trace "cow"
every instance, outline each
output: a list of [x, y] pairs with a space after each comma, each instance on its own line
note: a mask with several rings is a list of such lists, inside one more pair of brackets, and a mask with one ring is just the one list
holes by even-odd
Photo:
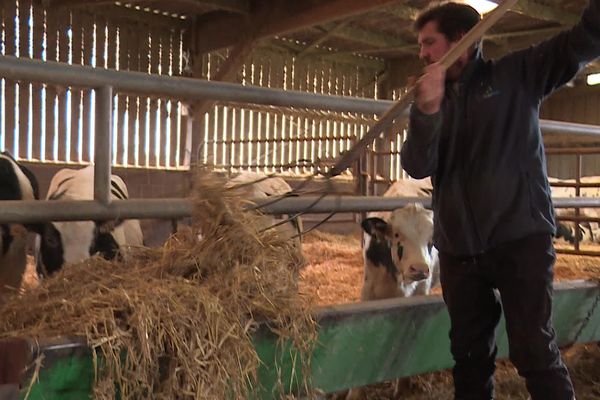
[[[366, 219], [362, 221], [363, 240], [364, 276], [361, 298], [363, 301], [386, 298], [428, 294], [432, 286], [438, 285], [439, 273], [437, 251], [432, 245], [433, 223], [433, 212], [425, 209], [418, 203], [412, 203], [404, 207], [390, 212], [369, 213]], [[422, 180], [398, 180], [385, 192], [384, 197], [423, 197], [432, 195], [432, 188], [430, 179]]]
[[[131, 246], [143, 246], [143, 234], [138, 220], [121, 220], [105, 222], [91, 221], [83, 221], [53, 222], [36, 225], [35, 229], [40, 236], [37, 246], [37, 271], [40, 276], [51, 275], [59, 270], [65, 265], [79, 262], [97, 254], [108, 260], [123, 257]], [[51, 201], [72, 200], [93, 200], [94, 169], [92, 165], [81, 169], [62, 169], [55, 174], [51, 181], [46, 199]], [[110, 183], [111, 199], [116, 200], [125, 200], [129, 197], [126, 185], [119, 176], [111, 175]]]
[[[19, 291], [27, 262], [27, 231], [28, 225], [16, 224], [0, 224], [0, 292]], [[0, 152], [0, 200], [39, 200], [39, 192], [37, 180], [30, 170], [20, 164], [7, 152]]]
[[[439, 263], [437, 249], [432, 245], [433, 227], [433, 212], [424, 208], [420, 203], [411, 203], [391, 212], [372, 212], [362, 221], [364, 270], [363, 285], [361, 292], [361, 301], [429, 294], [431, 288], [439, 285]], [[420, 180], [398, 180], [384, 193], [383, 197], [427, 197], [433, 193], [430, 178]], [[363, 388], [358, 387], [348, 391], [345, 400], [361, 400], [366, 398]], [[398, 380], [394, 391], [398, 391]]]
[[[227, 188], [232, 189], [245, 198], [254, 199], [263, 199], [293, 196], [295, 195], [290, 185], [282, 178], [269, 176], [263, 173], [249, 171], [245, 171], [230, 179], [225, 185]], [[302, 263], [305, 261], [302, 255], [302, 236], [303, 226], [301, 218], [297, 216], [285, 214], [283, 215], [274, 215], [268, 220], [267, 225], [271, 226], [276, 226], [276, 228], [283, 238], [290, 239]]]
[[[575, 242], [575, 237], [581, 243], [600, 243], [600, 225], [596, 222], [579, 222], [557, 221], [557, 231], [555, 237], [558, 239], [562, 238], [566, 241], [572, 244]], [[576, 197], [576, 191], [574, 187], [551, 186], [552, 197]], [[600, 197], [600, 188], [593, 187], [589, 188], [580, 188], [580, 197]], [[581, 208], [580, 215], [592, 218], [596, 218], [600, 217], [599, 209], [591, 208]], [[555, 210], [556, 217], [567, 216], [575, 216], [575, 209], [560, 208]], [[548, 177], [550, 184], [565, 183], [575, 183], [574, 179], [564, 180]], [[585, 183], [600, 183], [600, 178], [596, 177], [583, 177], [580, 182]]]

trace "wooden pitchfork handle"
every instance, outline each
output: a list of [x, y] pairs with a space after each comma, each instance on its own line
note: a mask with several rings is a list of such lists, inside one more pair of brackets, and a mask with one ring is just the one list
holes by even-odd
[[[413, 100], [415, 87], [411, 86], [408, 90], [393, 106], [388, 109], [360, 140], [349, 150], [343, 153], [340, 159], [327, 174], [328, 178], [338, 175], [351, 165], [352, 163], [373, 140], [378, 137], [381, 132], [393, 124], [395, 120], [403, 114]], [[518, 0], [505, 0], [500, 5], [481, 20], [466, 34], [461, 38], [459, 42], [448, 51], [442, 58], [439, 63], [447, 69], [471, 46], [483, 36], [487, 30], [505, 14]]]

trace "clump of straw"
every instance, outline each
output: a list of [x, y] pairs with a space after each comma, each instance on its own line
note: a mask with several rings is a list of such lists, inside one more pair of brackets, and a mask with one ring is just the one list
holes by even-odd
[[137, 249], [126, 260], [111, 262], [95, 257], [76, 265], [68, 266], [22, 297], [8, 298], [1, 309], [0, 338], [15, 336], [47, 337], [81, 335], [101, 354], [95, 388], [95, 398], [112, 400], [118, 392], [121, 398], [200, 399], [248, 398], [255, 389], [259, 361], [251, 340], [258, 323], [265, 321], [280, 338], [290, 340], [300, 352], [303, 369], [308, 368], [308, 357], [316, 336], [316, 329], [307, 299], [299, 295], [297, 288], [299, 258], [293, 244], [279, 237], [275, 229], [264, 229], [270, 217], [244, 211], [243, 202], [233, 191], [225, 189], [222, 180], [207, 172], [200, 170], [193, 194], [193, 226], [176, 234], [161, 249]]

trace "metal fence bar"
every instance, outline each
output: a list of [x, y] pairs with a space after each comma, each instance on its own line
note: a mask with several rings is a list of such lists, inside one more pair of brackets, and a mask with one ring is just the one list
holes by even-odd
[[103, 204], [109, 204], [111, 197], [110, 185], [111, 177], [111, 165], [112, 113], [112, 106], [113, 94], [111, 86], [103, 86], [97, 90], [96, 107], [95, 151], [94, 160], [94, 199]]
[[197, 79], [156, 75], [139, 72], [114, 70], [31, 59], [25, 59], [8, 56], [0, 56], [0, 76], [5, 78], [26, 81], [36, 81], [71, 87], [92, 87], [113, 86], [114, 91], [172, 98], [203, 99], [306, 108], [375, 114], [385, 111], [393, 102], [387, 101], [315, 94], [291, 90], [273, 89]]
[[[32, 59], [19, 58], [11, 56], [0, 56], [0, 77], [13, 80], [36, 81], [74, 87], [95, 87], [112, 86], [115, 91], [120, 92], [175, 98], [206, 99], [257, 104], [371, 114], [379, 114], [387, 110], [394, 102], [387, 100], [379, 100], [327, 95], [288, 90], [246, 86], [231, 83], [158, 75], [129, 71], [120, 71]], [[545, 120], [540, 120], [541, 129], [546, 133], [567, 133], [583, 135], [600, 136], [600, 126]]]
[[[169, 199], [146, 199], [116, 200], [104, 205], [93, 200], [83, 201], [1, 201], [2, 213], [0, 213], [0, 223], [28, 223], [48, 221], [103, 220], [135, 218], [139, 219], [152, 218], [182, 218], [191, 216], [192, 207], [191, 200], [180, 198]], [[305, 210], [310, 207], [310, 213], [354, 212], [375, 211], [390, 211], [414, 202], [422, 203], [426, 208], [431, 206], [431, 197], [412, 197], [399, 198], [363, 196], [327, 196], [319, 200], [320, 196], [305, 196], [296, 198], [285, 198], [273, 203], [272, 199], [255, 201], [259, 205], [265, 202], [271, 203], [260, 209], [264, 212], [276, 214], [294, 213]], [[558, 198], [554, 200], [555, 207], [561, 208], [584, 207], [600, 207], [600, 198], [586, 198], [582, 199], [566, 198]]]

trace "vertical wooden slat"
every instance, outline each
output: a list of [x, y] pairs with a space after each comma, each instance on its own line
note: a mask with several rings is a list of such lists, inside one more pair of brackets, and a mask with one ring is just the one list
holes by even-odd
[[[82, 93], [82, 123], [81, 160], [84, 162], [89, 162], [92, 160], [90, 152], [90, 141], [93, 134], [91, 120], [92, 111], [91, 90], [84, 90]], [[81, 14], [83, 33], [83, 65], [92, 65], [92, 59], [94, 44], [94, 18], [87, 13], [83, 13]]]
[[[328, 119], [323, 122], [322, 126], [322, 130], [320, 130], [320, 141], [321, 151], [320, 158], [329, 157], [330, 146], [328, 141], [329, 133], [328, 131], [330, 124]], [[328, 94], [332, 94], [334, 90], [331, 83], [332, 78], [332, 74], [333, 64], [328, 63], [323, 72], [323, 79], [324, 93]]]
[[[57, 121], [55, 113], [57, 102], [57, 91], [55, 86], [50, 85], [46, 87], [45, 122], [46, 127], [45, 132], [45, 153], [42, 159], [56, 161], [56, 151], [55, 147], [57, 139], [56, 123]], [[58, 14], [53, 11], [47, 10], [46, 15], [46, 59], [49, 61], [58, 61], [57, 49], [58, 33]]]
[[[149, 158], [146, 149], [148, 145], [149, 128], [148, 113], [148, 97], [143, 96], [139, 100], [139, 111], [138, 118], [139, 122], [138, 151], [138, 163], [142, 166], [149, 166]], [[140, 56], [139, 61], [139, 68], [141, 72], [147, 73], [149, 69], [149, 60], [150, 48], [149, 37], [150, 33], [146, 26], [141, 26], [137, 29], [140, 35], [139, 48], [139, 52]]]
[[[44, 149], [41, 148], [42, 136], [42, 109], [46, 106], [42, 102], [42, 84], [34, 84], [32, 88], [32, 158], [40, 161], [43, 157]], [[33, 8], [33, 58], [40, 60], [42, 59], [43, 51], [44, 21], [44, 12], [41, 6], [35, 5]]]
[[[117, 113], [115, 116], [117, 119], [116, 130], [118, 134], [115, 139], [120, 138], [116, 143], [116, 154], [115, 158], [118, 165], [126, 165], [127, 161], [126, 152], [126, 148], [128, 154], [128, 147], [129, 143], [127, 143], [129, 136], [128, 132], [129, 126], [126, 116], [126, 112], [128, 107], [128, 96], [124, 94], [118, 94], [117, 97]], [[129, 53], [128, 55], [130, 37], [126, 22], [120, 20], [117, 30], [119, 47], [118, 48], [118, 70], [125, 71], [129, 70]]]
[[[29, 113], [31, 97], [30, 96], [31, 89], [29, 83], [19, 83], [19, 139], [18, 152], [15, 156], [24, 159], [28, 159], [30, 155], [29, 147], [30, 147], [29, 133], [30, 117]], [[19, 56], [25, 58], [30, 58], [29, 49], [29, 44], [31, 39], [30, 34], [29, 22], [31, 5], [31, 0], [19, 0]]]
[[[137, 131], [136, 122], [139, 116], [139, 109], [138, 105], [139, 101], [139, 96], [128, 96], [128, 133], [127, 142], [128, 146], [127, 155], [127, 165], [131, 166], [136, 165], [137, 151], [137, 147], [139, 144], [139, 132]], [[123, 24], [122, 27], [127, 29], [129, 39], [127, 43], [129, 61], [128, 66], [130, 71], [140, 71], [140, 54], [139, 49], [141, 41], [140, 34], [140, 30], [137, 25]]]
[[[108, 20], [107, 23], [107, 35], [106, 40], [108, 45], [105, 57], [108, 69], [116, 69], [118, 64], [117, 59], [119, 55], [117, 51], [118, 31], [118, 25], [113, 21]], [[117, 158], [119, 153], [118, 150], [120, 146], [119, 118], [119, 114], [123, 109], [120, 103], [120, 97], [118, 94], [113, 100], [113, 105], [112, 116], [113, 120], [112, 127], [112, 142], [111, 155], [110, 159], [112, 164], [116, 164], [121, 160]], [[96, 134], [108, 134], [105, 132], [96, 132]]]
[[[272, 167], [271, 172], [279, 172], [281, 168], [275, 166], [279, 164], [280, 146], [280, 134], [277, 127], [278, 117], [276, 112], [270, 111], [268, 119], [267, 129], [269, 133], [271, 153], [269, 157], [270, 162], [273, 166]], [[267, 85], [272, 88], [277, 88], [280, 80], [280, 66], [278, 61], [277, 54], [273, 52], [270, 55], [268, 61], [268, 70], [269, 72]]]
[[[181, 103], [173, 100], [171, 103], [171, 112], [170, 121], [171, 125], [170, 134], [171, 141], [169, 150], [170, 154], [170, 167], [178, 167], [181, 163], [178, 157], [181, 146]], [[175, 30], [170, 34], [171, 46], [171, 74], [174, 76], [181, 76], [180, 49], [180, 31]]]
[[[78, 162], [82, 160], [81, 154], [82, 146], [82, 132], [80, 128], [82, 93], [81, 89], [76, 88], [71, 89], [71, 143], [70, 160]], [[83, 32], [84, 28], [81, 17], [79, 12], [73, 11], [71, 28], [72, 42], [72, 63], [75, 65], [83, 65]]]
[[[253, 113], [253, 124], [252, 128], [254, 141], [260, 141], [262, 138], [262, 115], [258, 110]], [[254, 168], [258, 172], [260, 169], [259, 164], [264, 164], [264, 143], [256, 142], [254, 146], [254, 150], [252, 163], [256, 166], [258, 166]], [[257, 56], [257, 58], [253, 58], [252, 62], [254, 67], [252, 71], [253, 75], [252, 82], [253, 85], [260, 86], [260, 77], [261, 67], [260, 60]]]
[[[5, 80], [5, 108], [4, 112], [5, 122], [5, 149], [16, 156], [15, 151], [15, 138], [17, 134], [16, 129], [15, 111], [16, 103], [16, 82], [11, 80]], [[16, 26], [15, 22], [16, 12], [16, 4], [14, 0], [7, 0], [4, 5], [4, 13], [5, 35], [6, 40], [5, 45], [5, 55], [16, 55], [16, 47], [15, 40]]]
[[[270, 141], [271, 137], [270, 126], [270, 117], [268, 112], [262, 113], [261, 136], [265, 142], [264, 145], [263, 154], [262, 158], [265, 165], [265, 172], [273, 172], [271, 169], [272, 161], [273, 145]], [[268, 87], [268, 84], [270, 72], [270, 65], [268, 56], [261, 59], [261, 86]]]
[[[153, 167], [158, 165], [158, 160], [156, 155], [157, 139], [157, 127], [158, 129], [157, 120], [158, 102], [156, 98], [152, 98], [150, 101], [149, 118], [149, 165]], [[158, 68], [160, 61], [160, 31], [152, 29], [150, 32], [151, 47], [150, 45], [150, 72], [153, 74], [158, 74]]]
[[[187, 141], [188, 129], [188, 121], [190, 118], [187, 112], [188, 111], [186, 108], [186, 115], [183, 115], [183, 107], [187, 107], [187, 103], [183, 103], [181, 107], [182, 107], [181, 125], [181, 132], [180, 145], [179, 150], [180, 158], [179, 162], [181, 166], [188, 166], [184, 164], [187, 158], [186, 159], [186, 154], [189, 150], [186, 146]], [[191, 35], [180, 32], [179, 34], [179, 38], [182, 42], [182, 50], [184, 54], [190, 54], [191, 50]], [[186, 62], [184, 59], [181, 66], [181, 71], [184, 76], [189, 74], [187, 73], [189, 72], [183, 71]]]
[[[68, 108], [67, 93], [68, 88], [63, 87], [59, 89], [58, 98], [58, 160], [63, 162], [69, 160], [70, 156], [67, 152], [67, 145], [70, 141], [70, 133], [67, 122], [67, 110]], [[68, 63], [69, 55], [69, 43], [70, 39], [68, 33], [70, 22], [70, 12], [64, 11], [59, 14], [58, 23], [58, 38], [59, 52], [58, 57], [60, 62]]]
[[[164, 167], [169, 167], [167, 154], [169, 154], [170, 138], [169, 139], [170, 131], [170, 121], [167, 106], [168, 98], [163, 98], [161, 102], [160, 117], [161, 115], [160, 122], [160, 165]], [[164, 75], [168, 75], [169, 71], [171, 44], [170, 31], [163, 31], [160, 37], [161, 45], [161, 58], [160, 62], [162, 67], [161, 74]]]

